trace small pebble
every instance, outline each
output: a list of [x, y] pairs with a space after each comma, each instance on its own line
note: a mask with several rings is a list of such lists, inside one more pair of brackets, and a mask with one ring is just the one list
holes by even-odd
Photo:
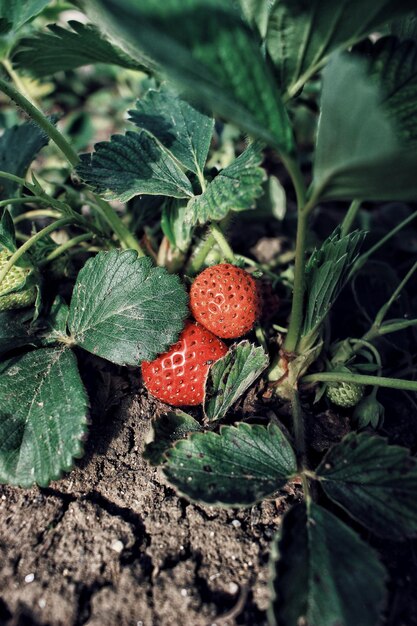
[[238, 592], [239, 588], [239, 585], [234, 582], [230, 582], [229, 585], [229, 592], [234, 595]]
[[241, 526], [241, 522], [239, 520], [235, 519], [233, 520], [232, 520], [231, 524], [236, 528], [240, 528]]
[[25, 583], [32, 583], [34, 581], [35, 577], [34, 573], [29, 573], [31, 574], [26, 575], [24, 579], [25, 581]]
[[186, 597], [187, 595], [187, 590], [185, 589], [181, 589], [181, 595], [182, 597]]
[[111, 545], [111, 549], [116, 552], [120, 554], [123, 550], [124, 548], [124, 544], [119, 540], [114, 540]]

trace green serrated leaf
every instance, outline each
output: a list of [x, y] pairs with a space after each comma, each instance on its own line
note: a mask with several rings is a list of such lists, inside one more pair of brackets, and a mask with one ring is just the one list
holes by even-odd
[[144, 360], [152, 360], [175, 342], [184, 325], [184, 321], [188, 314], [187, 295], [177, 275], [171, 275], [163, 268], [152, 266], [152, 262], [148, 257], [138, 258], [136, 252], [129, 250], [123, 252], [117, 251], [101, 252], [87, 262], [78, 275], [70, 305], [69, 328], [75, 342], [83, 348], [110, 361], [123, 365], [137, 365]]
[[189, 433], [202, 431], [202, 426], [193, 417], [181, 411], [171, 412], [160, 417], [153, 423], [154, 438], [152, 442], [147, 444], [143, 455], [145, 459], [154, 465], [158, 465], [162, 463], [166, 460], [164, 455], [173, 443], [186, 437]]
[[0, 0], [0, 19], [6, 19], [10, 26], [9, 29], [17, 30], [27, 22], [38, 14], [49, 4], [50, 0]]
[[129, 110], [130, 120], [138, 127], [147, 131], [153, 136], [180, 162], [189, 170], [201, 176], [205, 165], [212, 137], [214, 126], [214, 120], [196, 109], [180, 98], [172, 91], [163, 86], [160, 90], [149, 90], [142, 99], [137, 101], [135, 110]]
[[[0, 170], [24, 178], [29, 166], [39, 151], [48, 143], [49, 139], [45, 133], [36, 125], [32, 122], [26, 122], [20, 125], [16, 125], [6, 130], [0, 138]], [[20, 186], [15, 182], [0, 178], [0, 200], [11, 198], [19, 195]]]
[[277, 67], [281, 87], [291, 97], [297, 94], [307, 80], [322, 67], [331, 53], [340, 49], [346, 49], [356, 42], [361, 40], [387, 22], [403, 15], [415, 8], [415, 0], [405, 0], [401, 2], [393, 0], [336, 0], [284, 0], [277, 0], [273, 5], [270, 14], [266, 39], [268, 51]]
[[145, 52], [159, 64], [170, 79], [175, 81], [195, 100], [237, 124], [242, 129], [276, 147], [282, 152], [291, 153], [294, 149], [293, 136], [287, 113], [280, 97], [273, 74], [260, 49], [259, 38], [242, 19], [236, 3], [219, 0], [189, 0], [186, 4], [181, 0], [144, 0], [139, 3], [134, 0], [96, 0], [93, 5], [98, 9], [95, 14], [96, 19], [106, 20], [106, 27], [114, 30], [121, 39], [129, 41], [141, 54]]
[[273, 542], [271, 556], [272, 586], [272, 599], [268, 614], [270, 626], [297, 626], [304, 624], [311, 626], [377, 626], [384, 602], [386, 572], [373, 548], [369, 546], [353, 531], [332, 514], [316, 504], [311, 503], [307, 512], [305, 504], [298, 504], [286, 514], [280, 531]]
[[166, 454], [167, 462], [162, 470], [178, 491], [193, 500], [206, 503], [227, 506], [248, 506], [272, 494], [285, 485], [289, 478], [298, 472], [294, 451], [282, 432], [276, 425], [263, 426], [240, 423], [236, 426], [223, 426], [218, 434], [211, 432], [193, 434], [188, 439], [179, 441]]
[[74, 353], [67, 349], [43, 348], [9, 360], [0, 364], [0, 482], [27, 487], [35, 483], [44, 486], [72, 467], [74, 458], [82, 454], [82, 441], [85, 435], [87, 423], [88, 399], [80, 378]]
[[400, 136], [401, 141], [405, 144], [416, 147], [417, 143], [417, 42], [409, 40], [401, 42], [396, 37], [384, 37], [377, 41], [367, 52], [366, 58], [369, 64], [369, 72], [382, 94], [381, 101]]
[[351, 433], [345, 437], [341, 443], [331, 448], [317, 469], [317, 474], [324, 490], [331, 499], [342, 507], [352, 516], [378, 535], [393, 539], [400, 539], [417, 534], [417, 460], [409, 456], [409, 452], [406, 448], [390, 445], [382, 438], [365, 433], [359, 434]]
[[61, 296], [57, 296], [52, 304], [49, 314], [43, 322], [45, 327], [46, 335], [43, 340], [44, 344], [56, 342], [57, 338], [61, 338], [67, 336], [67, 329], [69, 314], [69, 308], [68, 306]]
[[266, 36], [269, 17], [273, 2], [270, 0], [240, 0], [243, 12], [249, 24], [253, 27], [257, 28], [263, 40]]
[[415, 149], [401, 145], [393, 124], [381, 100], [381, 94], [377, 87], [367, 74], [365, 64], [353, 55], [335, 55], [323, 73], [322, 111], [319, 122], [312, 194], [315, 199], [346, 199], [360, 198], [366, 200], [411, 200], [417, 196], [417, 155]]
[[315, 336], [346, 282], [350, 270], [356, 259], [365, 236], [364, 231], [356, 231], [342, 237], [340, 233], [340, 228], [337, 228], [323, 243], [321, 247], [313, 252], [306, 266], [306, 289], [307, 295], [306, 300], [307, 304], [302, 335], [305, 347], [315, 342]]
[[131, 58], [120, 48], [114, 45], [108, 40], [91, 24], [83, 24], [76, 21], [68, 21], [69, 30], [53, 23], [47, 27], [51, 32], [38, 33], [34, 36], [21, 39], [13, 54], [13, 62], [21, 69], [29, 70], [34, 76], [41, 77], [49, 76], [58, 72], [72, 70], [88, 64], [103, 63], [117, 65], [125, 68], [144, 71], [143, 65]]
[[269, 362], [269, 358], [262, 347], [256, 346], [245, 340], [232, 347], [225, 356], [212, 365], [209, 371], [206, 387], [208, 391], [205, 403], [205, 412], [210, 421], [218, 420], [225, 416], [230, 407], [234, 404], [266, 368]]
[[15, 231], [14, 224], [12, 218], [8, 209], [4, 209], [0, 221], [0, 250], [6, 248], [9, 252], [13, 252], [17, 250], [16, 244]]
[[203, 224], [210, 220], [220, 220], [231, 211], [244, 211], [254, 207], [256, 199], [263, 194], [262, 184], [266, 178], [265, 171], [259, 166], [262, 162], [262, 153], [258, 144], [252, 144], [230, 165], [221, 171], [207, 187], [204, 193], [191, 199], [188, 206], [191, 222]]
[[101, 142], [95, 145], [95, 153], [81, 155], [81, 162], [77, 168], [78, 175], [87, 183], [93, 187], [96, 192], [111, 200], [116, 199], [125, 202], [138, 194], [163, 195], [178, 198], [188, 198], [193, 196], [193, 190], [189, 180], [169, 154], [146, 131], [138, 132], [128, 132], [124, 135], [113, 135], [110, 142]]
[[35, 338], [30, 325], [34, 315], [33, 309], [20, 311], [12, 310], [0, 311], [0, 354], [4, 354], [12, 350], [35, 342]]

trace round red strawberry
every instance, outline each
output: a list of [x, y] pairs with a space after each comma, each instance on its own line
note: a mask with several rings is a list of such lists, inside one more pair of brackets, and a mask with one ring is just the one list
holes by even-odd
[[210, 365], [226, 354], [228, 348], [223, 342], [206, 329], [197, 323], [187, 322], [177, 342], [165, 353], [161, 355], [151, 362], [142, 362], [142, 372], [145, 386], [152, 395], [166, 403], [176, 406], [197, 405], [203, 403], [206, 378]]
[[260, 300], [255, 280], [246, 271], [231, 264], [223, 263], [205, 269], [193, 282], [190, 293], [190, 307], [195, 319], [216, 335], [223, 338], [238, 338], [251, 330], [258, 316], [260, 308]]

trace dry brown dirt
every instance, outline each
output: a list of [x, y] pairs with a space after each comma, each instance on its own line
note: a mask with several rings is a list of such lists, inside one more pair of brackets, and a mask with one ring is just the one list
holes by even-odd
[[268, 545], [287, 507], [297, 498], [290, 488], [275, 500], [265, 502], [248, 510], [223, 510], [193, 505], [175, 495], [158, 469], [149, 466], [140, 455], [150, 428], [150, 417], [157, 414], [160, 406], [140, 391], [135, 395], [126, 397], [117, 410], [93, 419], [86, 447], [86, 454], [69, 475], [45, 488], [22, 489], [0, 486], [0, 625], [8, 626], [230, 626], [239, 624], [262, 626], [266, 623], [265, 611], [268, 601]]

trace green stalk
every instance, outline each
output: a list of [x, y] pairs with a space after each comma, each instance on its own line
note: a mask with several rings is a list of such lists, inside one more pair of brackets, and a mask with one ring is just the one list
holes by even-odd
[[293, 429], [295, 448], [297, 454], [299, 471], [302, 471], [305, 464], [305, 454], [306, 450], [305, 445], [305, 431], [303, 413], [299, 397], [299, 393], [297, 389], [293, 389], [290, 400], [291, 406]]
[[293, 294], [289, 328], [284, 344], [284, 349], [288, 352], [295, 352], [300, 335], [303, 321], [304, 309], [305, 275], [305, 263], [306, 241], [308, 218], [311, 207], [306, 204], [306, 188], [303, 176], [299, 166], [295, 160], [289, 159], [282, 159], [292, 180], [296, 195], [298, 216], [296, 242], [295, 268]]
[[203, 243], [195, 256], [191, 260], [189, 264], [187, 269], [187, 273], [193, 275], [199, 272], [203, 265], [206, 258], [212, 249], [216, 242], [213, 235], [211, 233]]
[[9, 82], [0, 77], [0, 90], [4, 93], [11, 99], [33, 119], [44, 131], [57, 146], [64, 155], [73, 168], [78, 164], [79, 160], [78, 156], [72, 147], [50, 120]]
[[17, 224], [25, 220], [30, 220], [30, 219], [42, 217], [57, 218], [61, 217], [61, 213], [55, 210], [47, 209], [42, 210], [37, 210], [29, 211], [19, 215], [14, 218], [14, 223]]
[[388, 301], [381, 307], [376, 316], [373, 326], [378, 329], [381, 326], [387, 312], [399, 295], [416, 270], [417, 270], [417, 260], [404, 278], [397, 287], [393, 293]]
[[16, 251], [10, 258], [8, 262], [0, 272], [0, 285], [3, 280], [9, 271], [18, 260], [22, 256], [39, 240], [46, 235], [62, 227], [62, 226], [75, 223], [74, 217], [66, 217], [53, 222], [31, 237], [20, 247]]
[[226, 260], [230, 263], [235, 263], [236, 260], [232, 249], [225, 237], [225, 236], [220, 227], [217, 223], [211, 223], [210, 228], [211, 233], [214, 239], [218, 245], [220, 249]]
[[41, 196], [23, 196], [25, 197], [9, 198], [10, 199], [0, 201], [0, 208], [5, 206], [12, 205], [16, 205], [28, 203], [43, 203], [47, 204], [47, 200]]
[[0, 178], [3, 178], [11, 181], [23, 186], [27, 187], [28, 189], [32, 190], [31, 186], [27, 183], [25, 179], [4, 171], [0, 171]]
[[[44, 131], [56, 145], [69, 162], [72, 167], [76, 167], [79, 162], [79, 157], [70, 144], [50, 120], [44, 115], [42, 111], [35, 106], [8, 82], [0, 78], [0, 89], [31, 117]], [[99, 197], [94, 194], [96, 205], [100, 208], [102, 215], [119, 239], [123, 247], [135, 249], [139, 256], [145, 256], [145, 254], [136, 238], [125, 225], [111, 206]]]
[[78, 245], [79, 243], [90, 240], [92, 237], [91, 233], [85, 233], [74, 237], [65, 242], [56, 248], [43, 260], [39, 264], [40, 268], [41, 267], [51, 262], [60, 256], [68, 250]]
[[304, 312], [305, 276], [305, 254], [308, 215], [299, 210], [297, 227], [296, 244], [295, 271], [291, 313], [288, 331], [284, 344], [284, 348], [288, 353], [295, 352], [300, 337], [303, 320]]
[[366, 385], [377, 386], [394, 389], [413, 391], [417, 392], [417, 381], [404, 380], [400, 379], [351, 373], [339, 372], [320, 372], [307, 375], [302, 378], [302, 383], [329, 382], [352, 383]]
[[352, 228], [352, 227], [362, 203], [362, 201], [358, 200], [353, 200], [342, 222], [341, 227], [341, 237], [348, 235]]
[[400, 230], [406, 226], [415, 219], [417, 218], [417, 210], [409, 216], [400, 223], [379, 241], [367, 251], [361, 255], [359, 257], [354, 264], [350, 272], [349, 277], [350, 278], [361, 269], [369, 258], [378, 250], [397, 234]]
[[28, 100], [34, 104], [36, 104], [35, 100], [28, 91], [25, 85], [18, 74], [15, 71], [12, 65], [9, 60], [5, 58], [2, 60], [2, 64], [8, 74], [16, 86], [19, 92]]
[[94, 194], [95, 203], [94, 204], [98, 211], [109, 225], [118, 238], [120, 242], [125, 249], [134, 249], [138, 254], [138, 256], [142, 257], [146, 256], [145, 253], [134, 235], [130, 231], [111, 206], [111, 205], [98, 196]]

